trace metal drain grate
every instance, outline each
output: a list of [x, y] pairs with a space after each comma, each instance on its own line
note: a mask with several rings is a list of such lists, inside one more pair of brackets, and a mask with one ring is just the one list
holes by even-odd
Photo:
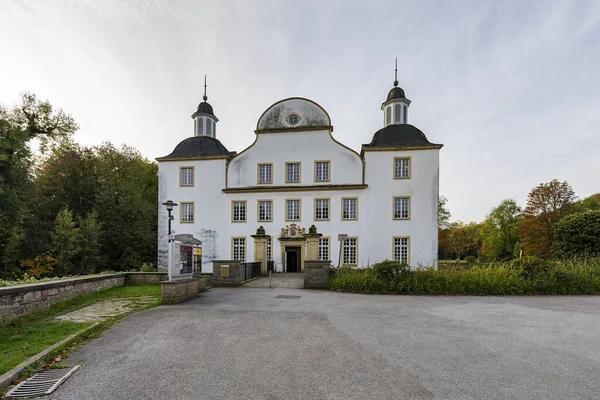
[[21, 398], [41, 396], [46, 395], [51, 393], [75, 371], [79, 368], [79, 365], [71, 368], [59, 369], [51, 369], [34, 374], [32, 377], [20, 383], [6, 394], [7, 397], [12, 398]]
[[278, 295], [274, 298], [289, 299], [297, 299], [301, 298], [301, 296], [291, 295]]

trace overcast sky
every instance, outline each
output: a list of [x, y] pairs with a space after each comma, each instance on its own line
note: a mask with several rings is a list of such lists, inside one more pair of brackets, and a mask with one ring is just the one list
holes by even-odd
[[256, 123], [262, 112], [277, 100], [293, 96], [309, 97], [325, 108], [331, 116], [336, 139], [358, 151], [382, 125], [381, 105], [393, 84], [394, 57], [398, 57], [399, 82], [411, 101], [408, 121], [422, 130], [431, 142], [441, 143], [440, 193], [448, 198], [453, 220], [482, 220], [490, 209], [506, 198], [514, 198], [523, 206], [530, 188], [554, 178], [568, 181], [581, 198], [600, 191], [600, 1], [545, 0], [541, 1], [329, 1], [134, 1], [84, 0], [22, 1], [0, 0], [0, 103], [13, 106], [22, 91], [30, 91], [72, 114], [82, 127], [74, 138], [85, 146], [107, 141], [133, 146], [149, 159], [169, 154], [178, 142], [194, 134], [191, 115], [202, 98], [204, 74], [208, 75], [208, 97], [218, 118], [217, 137], [230, 150], [241, 151], [253, 142]]

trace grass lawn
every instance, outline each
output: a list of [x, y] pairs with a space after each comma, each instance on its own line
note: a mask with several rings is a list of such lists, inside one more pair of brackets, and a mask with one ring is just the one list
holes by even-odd
[[[158, 301], [150, 306], [158, 305], [160, 300], [160, 285], [153, 286], [129, 286], [113, 288], [90, 294], [79, 296], [63, 302], [55, 304], [50, 310], [25, 316], [5, 325], [0, 325], [0, 374], [5, 373], [27, 359], [72, 334], [90, 325], [90, 323], [79, 323], [54, 320], [55, 316], [73, 311], [82, 308], [102, 299], [119, 297], [132, 298], [143, 296], [154, 296]], [[143, 306], [147, 308], [148, 304]]]

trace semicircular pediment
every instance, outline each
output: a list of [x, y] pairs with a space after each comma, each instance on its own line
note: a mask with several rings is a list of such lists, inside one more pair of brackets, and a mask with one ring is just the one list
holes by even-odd
[[324, 109], [316, 103], [308, 99], [296, 97], [282, 100], [270, 106], [260, 117], [257, 126], [257, 131], [270, 130], [282, 130], [297, 129], [315, 127], [331, 127], [331, 119]]

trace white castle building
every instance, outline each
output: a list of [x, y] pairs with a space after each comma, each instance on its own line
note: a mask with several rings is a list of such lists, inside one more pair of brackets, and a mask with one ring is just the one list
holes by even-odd
[[[431, 143], [419, 129], [408, 123], [408, 109], [411, 103], [396, 80], [381, 108], [383, 127], [372, 135], [365, 133], [365, 139], [372, 139], [357, 152], [334, 138], [332, 121], [325, 109], [312, 100], [296, 97], [281, 100], [268, 107], [258, 119], [254, 143], [240, 152], [230, 151], [217, 139], [217, 119], [206, 95], [193, 114], [194, 135], [180, 142], [170, 154], [159, 158], [159, 203], [171, 200], [177, 203], [172, 224], [172, 233], [193, 235], [202, 241], [202, 272], [211, 272], [214, 259], [255, 261], [254, 236], [261, 225], [270, 237], [267, 242], [267, 258], [274, 262], [276, 270], [302, 271], [308, 252], [304, 235], [313, 224], [322, 236], [318, 240], [318, 257], [337, 266], [341, 247], [341, 264], [362, 267], [387, 259], [405, 262], [412, 266], [437, 266], [438, 238], [439, 152], [443, 145]], [[158, 231], [158, 266], [167, 265], [167, 210], [159, 204]], [[348, 235], [346, 240], [338, 241], [339, 234]]]

